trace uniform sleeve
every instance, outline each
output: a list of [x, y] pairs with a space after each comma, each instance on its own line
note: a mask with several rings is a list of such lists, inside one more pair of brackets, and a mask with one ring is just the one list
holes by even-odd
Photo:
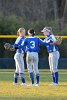
[[15, 42], [16, 43], [13, 43], [18, 45], [19, 42], [21, 38], [19, 37], [18, 37]]
[[44, 41], [41, 39], [39, 39], [39, 44], [42, 45], [46, 46], [50, 44], [50, 42], [48, 42], [48, 43]]
[[53, 35], [51, 35], [50, 40], [51, 42], [55, 42], [56, 40], [55, 36]]

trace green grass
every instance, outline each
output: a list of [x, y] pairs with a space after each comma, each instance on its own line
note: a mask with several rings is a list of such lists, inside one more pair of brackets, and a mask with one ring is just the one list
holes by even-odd
[[[14, 70], [0, 70], [0, 100], [67, 100], [67, 70], [60, 70], [59, 73], [59, 86], [57, 86], [53, 87], [48, 85], [51, 83], [51, 75], [49, 70], [40, 70], [40, 86], [38, 87], [33, 87], [21, 86], [20, 84], [21, 82], [19, 78], [19, 85], [14, 86], [13, 83], [13, 78]], [[25, 71], [25, 78], [27, 83], [29, 84], [30, 82], [29, 75], [26, 69]]]

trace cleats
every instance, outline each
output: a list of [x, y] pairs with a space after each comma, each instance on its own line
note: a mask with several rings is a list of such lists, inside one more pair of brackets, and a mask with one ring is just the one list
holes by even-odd
[[40, 84], [35, 84], [36, 87], [40, 86], [38, 85]]
[[18, 85], [18, 83], [13, 82], [13, 85]]
[[35, 86], [35, 84], [29, 84], [26, 86]]
[[40, 85], [38, 84], [30, 84], [26, 86], [34, 86], [38, 87]]
[[58, 84], [57, 83], [54, 83], [50, 84], [50, 86], [58, 86]]
[[27, 84], [25, 83], [21, 83], [22, 86], [27, 86]]

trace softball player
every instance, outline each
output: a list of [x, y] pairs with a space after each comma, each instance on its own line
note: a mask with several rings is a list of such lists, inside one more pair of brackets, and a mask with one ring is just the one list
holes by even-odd
[[[16, 69], [14, 75], [14, 84], [17, 84], [18, 82], [18, 77], [19, 75], [22, 82], [22, 85], [26, 85], [24, 75], [24, 62], [23, 58], [25, 50], [25, 46], [22, 51], [22, 47], [21, 49], [17, 49], [14, 57], [15, 61]], [[23, 28], [19, 28], [18, 33], [18, 37], [15, 42], [14, 46], [18, 46], [22, 44], [21, 43], [24, 41], [25, 37], [24, 39], [25, 33], [25, 29]]]
[[52, 84], [50, 85], [57, 86], [58, 84], [58, 65], [59, 55], [60, 57], [59, 53], [58, 48], [56, 44], [57, 44], [56, 41], [56, 40], [53, 34], [52, 33], [52, 28], [50, 27], [46, 27], [40, 32], [44, 32], [42, 33], [47, 37], [44, 39], [44, 43], [45, 42], [49, 43], [47, 42], [53, 43], [54, 41], [54, 44], [52, 45], [49, 44], [45, 47], [47, 47], [47, 50], [49, 54], [49, 63], [50, 69], [52, 76]]
[[[33, 86], [34, 84], [34, 75], [33, 70], [35, 72], [36, 76], [36, 82], [35, 86], [38, 86], [39, 84], [39, 76], [40, 78], [38, 67], [38, 53], [40, 49], [39, 47], [41, 43], [41, 45], [46, 45], [48, 44], [44, 42], [40, 39], [34, 36], [35, 35], [35, 31], [33, 29], [29, 29], [28, 32], [29, 37], [25, 39], [24, 44], [26, 47], [27, 45], [27, 58], [26, 56], [27, 63], [27, 67], [30, 74], [30, 78], [32, 83], [31, 85]], [[23, 46], [23, 43], [21, 44], [22, 46], [19, 47], [22, 47]]]

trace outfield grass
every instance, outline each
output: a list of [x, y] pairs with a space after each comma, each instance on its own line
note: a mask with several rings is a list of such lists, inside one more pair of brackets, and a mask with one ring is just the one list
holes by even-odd
[[[13, 83], [13, 78], [14, 70], [0, 70], [0, 100], [67, 100], [67, 70], [60, 70], [59, 73], [59, 86], [57, 86], [53, 87], [48, 85], [51, 83], [51, 78], [50, 71], [48, 70], [40, 70], [40, 86], [38, 87], [32, 87], [22, 86], [20, 85], [21, 81], [19, 79], [19, 85], [14, 86]], [[25, 75], [26, 81], [29, 85], [30, 82], [29, 76], [27, 72], [28, 71], [25, 71]]]

